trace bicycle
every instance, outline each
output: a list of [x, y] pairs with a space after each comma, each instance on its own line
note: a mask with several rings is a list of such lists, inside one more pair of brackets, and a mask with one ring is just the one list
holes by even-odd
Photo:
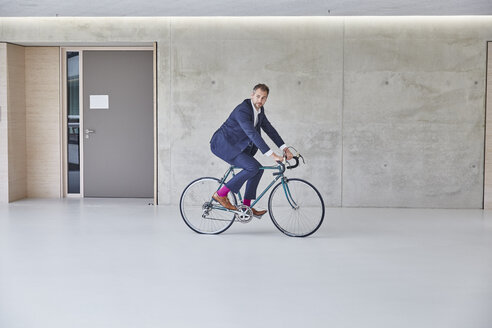
[[251, 209], [268, 191], [279, 179], [280, 181], [271, 191], [268, 202], [268, 211], [273, 224], [283, 233], [292, 237], [306, 237], [317, 231], [323, 222], [325, 210], [323, 198], [319, 192], [310, 182], [296, 178], [289, 179], [284, 175], [285, 169], [293, 169], [299, 166], [299, 159], [305, 159], [299, 154], [293, 158], [296, 164], [292, 165], [287, 161], [277, 162], [277, 166], [264, 166], [259, 169], [266, 170], [278, 170], [273, 173], [274, 178], [250, 207], [242, 204], [242, 197], [240, 191], [237, 195], [241, 204], [238, 205], [236, 196], [233, 192], [229, 192], [230, 203], [236, 206], [237, 210], [226, 209], [213, 199], [212, 195], [223, 186], [230, 174], [235, 175], [234, 170], [239, 168], [231, 165], [221, 179], [210, 177], [201, 177], [189, 183], [182, 193], [180, 200], [180, 211], [183, 219], [189, 228], [200, 234], [219, 234], [225, 231], [236, 221], [247, 223], [253, 219], [253, 214]]

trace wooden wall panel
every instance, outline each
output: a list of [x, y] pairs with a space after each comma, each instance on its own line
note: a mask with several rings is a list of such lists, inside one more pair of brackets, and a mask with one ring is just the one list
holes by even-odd
[[7, 88], [8, 92], [7, 103], [8, 116], [7, 120], [8, 128], [8, 165], [9, 187], [9, 202], [21, 199], [27, 197], [27, 172], [26, 149], [26, 115], [25, 92], [25, 51], [24, 47], [7, 44]]
[[60, 62], [59, 47], [27, 47], [25, 55], [26, 71], [26, 105], [27, 127], [27, 193], [29, 198], [41, 197], [46, 198], [62, 198], [61, 181], [61, 166], [60, 99]]
[[492, 42], [488, 42], [488, 47], [487, 70], [486, 110], [486, 129], [485, 152], [485, 166], [484, 189], [484, 209], [492, 209]]
[[8, 136], [7, 113], [7, 43], [0, 43], [0, 203], [8, 203], [9, 196], [8, 193]]

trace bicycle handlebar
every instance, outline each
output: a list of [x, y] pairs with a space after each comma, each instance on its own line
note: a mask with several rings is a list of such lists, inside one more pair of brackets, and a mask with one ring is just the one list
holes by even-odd
[[301, 155], [297, 155], [299, 156], [294, 156], [293, 159], [295, 160], [295, 164], [293, 165], [291, 165], [287, 162], [289, 164], [287, 167], [283, 162], [277, 161], [278, 165], [279, 163], [280, 171], [278, 172], [273, 173], [274, 176], [279, 175], [284, 173], [286, 169], [292, 169], [298, 167], [300, 162], [299, 159], [300, 158], [304, 160]]
[[294, 165], [290, 165], [287, 167], [285, 168], [290, 169], [291, 169], [295, 168], [299, 166], [299, 156], [294, 156], [293, 159], [294, 159], [296, 163]]

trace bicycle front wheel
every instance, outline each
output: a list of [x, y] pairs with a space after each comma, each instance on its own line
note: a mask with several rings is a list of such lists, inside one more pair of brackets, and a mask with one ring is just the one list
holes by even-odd
[[293, 178], [295, 179], [287, 179], [275, 186], [270, 195], [268, 203], [269, 214], [274, 224], [280, 231], [289, 236], [296, 237], [305, 237], [310, 235], [317, 231], [323, 222], [325, 210], [324, 206], [324, 202], [320, 194], [316, 188], [305, 180]]
[[[212, 199], [212, 195], [216, 192], [220, 184], [220, 180], [212, 177], [204, 177], [193, 181], [185, 188], [181, 196], [180, 203], [180, 207], [181, 215], [186, 224], [193, 230], [198, 233], [205, 234], [218, 234], [223, 232], [231, 226], [235, 218], [235, 214], [227, 211], [220, 206], [216, 201]], [[236, 199], [234, 194], [230, 191], [229, 198], [231, 204], [236, 205]]]

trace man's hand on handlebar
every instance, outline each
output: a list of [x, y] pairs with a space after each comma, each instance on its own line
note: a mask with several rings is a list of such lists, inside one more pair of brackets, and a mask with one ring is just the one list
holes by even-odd
[[294, 157], [289, 148], [287, 147], [288, 148], [284, 148], [284, 156], [285, 156], [287, 160], [291, 160]]
[[272, 153], [271, 157], [277, 162], [283, 162], [285, 158], [285, 160], [290, 160], [294, 158], [294, 156], [288, 147], [283, 149], [283, 156], [280, 156], [275, 153]]
[[271, 157], [277, 162], [283, 162], [283, 157], [276, 154], [277, 153], [272, 153]]

